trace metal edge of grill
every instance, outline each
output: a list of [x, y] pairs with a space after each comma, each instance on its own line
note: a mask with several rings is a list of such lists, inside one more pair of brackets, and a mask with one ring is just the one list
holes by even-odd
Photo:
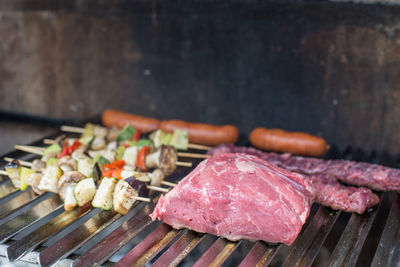
[[[197, 233], [188, 229], [176, 230], [158, 221], [152, 222], [149, 216], [159, 196], [154, 195], [152, 203], [136, 203], [126, 216], [121, 216], [110, 211], [82, 208], [66, 213], [58, 196], [50, 193], [36, 196], [29, 190], [22, 192], [16, 191], [6, 177], [0, 183], [0, 202], [3, 209], [0, 213], [0, 263], [8, 263], [8, 259], [21, 266], [71, 266], [101, 265], [106, 266], [141, 266], [145, 265], [164, 266], [190, 265], [199, 266], [225, 266], [238, 265], [243, 266], [321, 266], [367, 266], [386, 266], [399, 262], [400, 240], [400, 223], [398, 219], [400, 212], [400, 196], [393, 192], [381, 193], [378, 207], [361, 215], [332, 210], [314, 203], [312, 211], [298, 238], [291, 247], [280, 244], [269, 244], [261, 241], [253, 242], [243, 240], [234, 242], [208, 234]], [[348, 148], [342, 154], [333, 148], [327, 158], [343, 158], [351, 160], [371, 162], [393, 167], [399, 166], [399, 162], [386, 155], [366, 154], [361, 149], [355, 150]], [[14, 151], [4, 156], [27, 160], [35, 157], [19, 151]], [[178, 170], [172, 181], [177, 181], [186, 175], [190, 170]], [[57, 132], [45, 138], [53, 138], [61, 133]], [[42, 145], [41, 139], [31, 145]]]

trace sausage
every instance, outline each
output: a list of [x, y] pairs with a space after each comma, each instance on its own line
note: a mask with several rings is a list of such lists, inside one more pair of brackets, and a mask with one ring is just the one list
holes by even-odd
[[329, 146], [323, 138], [305, 133], [299, 132], [289, 132], [279, 129], [268, 129], [261, 127], [253, 129], [250, 135], [250, 140], [251, 144], [260, 149], [273, 151], [278, 152], [285, 152], [298, 155], [311, 156], [322, 156], [329, 148]]
[[178, 120], [163, 120], [160, 125], [160, 129], [166, 132], [172, 132], [176, 129], [181, 129], [187, 131], [189, 136], [189, 141], [196, 144], [200, 144], [204, 145], [213, 146], [223, 143], [235, 143], [239, 136], [239, 131], [237, 127], [232, 125], [228, 125], [218, 126], [209, 124], [199, 123], [194, 123]]
[[122, 128], [126, 125], [129, 124], [133, 125], [136, 129], [143, 133], [151, 132], [159, 128], [160, 121], [153, 118], [149, 118], [137, 115], [126, 113], [121, 111], [113, 110], [105, 110], [102, 115], [102, 124], [108, 127], [115, 126]]

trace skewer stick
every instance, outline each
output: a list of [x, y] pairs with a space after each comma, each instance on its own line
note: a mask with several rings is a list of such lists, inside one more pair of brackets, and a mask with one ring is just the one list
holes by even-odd
[[178, 185], [175, 183], [170, 182], [166, 181], [162, 181], [161, 184], [168, 186], [174, 187]]
[[39, 147], [30, 146], [18, 145], [14, 145], [15, 149], [16, 149], [30, 153], [39, 155], [43, 155], [43, 153], [44, 149]]
[[148, 185], [147, 188], [153, 190], [163, 192], [169, 192], [169, 189], [164, 188], [155, 186]]
[[211, 147], [203, 145], [195, 144], [193, 144], [189, 143], [187, 146], [188, 148], [200, 150], [207, 150], [211, 149]]
[[202, 159], [206, 159], [210, 157], [210, 156], [206, 154], [190, 153], [182, 152], [178, 152], [177, 155], [181, 157], [196, 158]]
[[52, 139], [44, 139], [43, 142], [45, 144], [51, 145], [52, 144], [56, 143], [56, 141]]
[[142, 197], [132, 197], [136, 200], [146, 202], [151, 202], [151, 199]]
[[192, 167], [192, 163], [190, 162], [183, 162], [177, 161], [176, 164], [176, 166], [188, 167]]
[[7, 171], [3, 170], [0, 170], [0, 175], [8, 176], [8, 175]]
[[[28, 161], [20, 160], [18, 158], [18, 161], [22, 166], [31, 167], [33, 166], [33, 163]], [[14, 158], [4, 157], [3, 159], [8, 162], [10, 162], [14, 160]]]
[[85, 129], [83, 128], [71, 126], [63, 125], [61, 128], [61, 130], [67, 132], [80, 133], [84, 133]]

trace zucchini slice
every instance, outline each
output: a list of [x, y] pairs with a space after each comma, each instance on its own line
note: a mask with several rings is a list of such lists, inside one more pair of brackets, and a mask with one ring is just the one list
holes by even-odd
[[113, 204], [113, 194], [115, 187], [116, 181], [114, 178], [110, 177], [104, 177], [101, 182], [92, 202], [92, 206], [98, 208], [100, 208], [104, 210], [109, 210], [112, 208]]
[[120, 214], [124, 215], [127, 214], [133, 205], [135, 201], [134, 197], [138, 196], [138, 194], [136, 190], [129, 185], [129, 183], [124, 180], [119, 180], [121, 181], [118, 181], [115, 187], [113, 202], [114, 210]]
[[78, 205], [82, 206], [88, 202], [92, 201], [94, 197], [96, 194], [97, 189], [93, 178], [85, 178], [77, 183], [74, 189], [74, 196]]

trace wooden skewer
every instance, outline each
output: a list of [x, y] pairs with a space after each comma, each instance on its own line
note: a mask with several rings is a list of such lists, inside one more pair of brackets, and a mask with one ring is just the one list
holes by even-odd
[[61, 125], [61, 130], [67, 132], [80, 133], [84, 133], [85, 129], [83, 128], [71, 126], [63, 125], [62, 127]]
[[202, 159], [206, 159], [210, 157], [210, 156], [206, 154], [190, 153], [182, 152], [178, 152], [177, 155], [181, 157], [196, 158]]
[[[63, 125], [61, 128], [62, 131], [76, 133], [84, 133], [85, 129], [83, 128], [71, 126]], [[203, 150], [208, 150], [212, 148], [204, 145], [194, 144], [189, 143], [187, 147], [192, 149]]]
[[174, 187], [178, 185], [175, 183], [170, 182], [166, 181], [162, 181], [161, 184], [168, 186]]
[[190, 143], [186, 146], [189, 148], [199, 150], [207, 150], [211, 149], [211, 147], [203, 145], [196, 144], [192, 144]]
[[[23, 166], [30, 167], [34, 166], [33, 165], [33, 163], [28, 161], [20, 160], [17, 161]], [[5, 157], [3, 159], [8, 162], [10, 162], [14, 160], [13, 158]]]
[[16, 149], [30, 153], [39, 155], [43, 155], [43, 153], [44, 149], [39, 147], [30, 146], [18, 145], [14, 145], [15, 149]]
[[43, 142], [45, 144], [51, 145], [52, 144], [56, 143], [56, 141], [52, 139], [44, 139]]
[[169, 189], [164, 188], [155, 186], [148, 185], [147, 188], [153, 190], [163, 192], [169, 192]]
[[8, 176], [8, 175], [7, 171], [3, 170], [0, 170], [0, 175], [3, 175]]
[[132, 197], [136, 200], [146, 202], [151, 202], [151, 199], [142, 197]]

